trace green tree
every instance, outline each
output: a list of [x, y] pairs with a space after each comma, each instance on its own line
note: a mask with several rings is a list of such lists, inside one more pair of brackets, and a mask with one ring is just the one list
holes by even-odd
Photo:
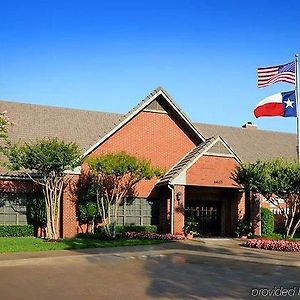
[[118, 215], [119, 206], [122, 204], [125, 197], [135, 195], [135, 185], [142, 180], [149, 180], [155, 177], [159, 177], [162, 175], [162, 171], [158, 168], [152, 167], [150, 161], [132, 156], [124, 152], [107, 154], [88, 160], [88, 164], [92, 173], [97, 188], [96, 191], [97, 202], [102, 219], [102, 224], [106, 234], [110, 237], [115, 237], [116, 233], [116, 226]]
[[60, 208], [60, 204], [64, 187], [68, 180], [65, 175], [65, 171], [70, 170], [80, 165], [80, 152], [77, 145], [74, 143], [67, 143], [56, 138], [51, 138], [49, 139], [44, 139], [32, 144], [16, 145], [11, 146], [7, 154], [9, 161], [9, 166], [11, 170], [22, 170], [36, 183], [42, 186], [44, 196], [46, 211], [47, 237], [51, 240], [57, 240], [59, 236]]
[[[95, 227], [95, 220], [99, 212], [97, 205], [94, 201], [86, 201], [88, 202], [83, 202], [79, 203], [78, 207], [79, 213], [79, 217], [81, 222], [85, 222], [85, 223], [87, 226], [87, 232], [89, 232], [94, 233]], [[89, 230], [89, 226], [91, 223], [91, 227]]]
[[[243, 185], [245, 189], [264, 196], [268, 202], [272, 204], [279, 209], [285, 221], [286, 237], [293, 237], [296, 231], [300, 226], [300, 218], [299, 214], [300, 208], [300, 163], [293, 161], [289, 161], [279, 158], [269, 161], [258, 161], [254, 163], [242, 164], [237, 167], [233, 175], [234, 180], [239, 184]], [[285, 205], [281, 205], [283, 200]]]
[[95, 225], [99, 222], [100, 216], [100, 209], [97, 203], [96, 194], [97, 187], [95, 184], [93, 176], [87, 174], [83, 174], [85, 175], [80, 177], [76, 187], [77, 197], [76, 206], [77, 204], [77, 215], [79, 222], [80, 226], [84, 224], [86, 225], [86, 232], [95, 232]]

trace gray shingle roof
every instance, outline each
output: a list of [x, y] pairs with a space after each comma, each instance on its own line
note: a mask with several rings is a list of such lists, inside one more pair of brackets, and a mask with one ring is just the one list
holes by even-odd
[[259, 159], [268, 160], [277, 157], [281, 157], [289, 159], [297, 159], [296, 144], [296, 134], [287, 133], [255, 129], [251, 129], [217, 125], [195, 123], [196, 126], [201, 133], [207, 138], [213, 136], [221, 136], [224, 140], [233, 150], [240, 159], [245, 162], [252, 162]]
[[10, 128], [9, 136], [14, 142], [23, 141], [34, 141], [46, 137], [57, 137], [70, 142], [76, 142], [82, 150], [90, 146], [117, 124], [123, 116], [122, 114], [91, 111], [38, 105], [19, 103], [4, 101], [0, 101], [0, 111], [6, 111], [11, 120], [16, 124]]
[[[15, 124], [10, 131], [10, 137], [14, 142], [21, 141], [34, 141], [46, 137], [57, 137], [64, 140], [77, 143], [83, 152], [94, 144], [130, 114], [137, 110], [141, 105], [161, 88], [157, 88], [126, 115], [121, 114], [73, 109], [21, 103], [5, 101], [0, 101], [0, 111], [6, 110], [10, 118]], [[198, 131], [206, 138], [221, 136], [242, 161], [248, 162], [260, 159], [268, 159], [280, 156], [287, 158], [296, 158], [296, 135], [294, 134], [260, 130], [196, 123], [194, 124]]]

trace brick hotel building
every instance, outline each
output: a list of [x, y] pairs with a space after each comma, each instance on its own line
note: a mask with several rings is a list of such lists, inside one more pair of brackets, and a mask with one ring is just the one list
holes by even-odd
[[[242, 128], [196, 123], [191, 121], [163, 88], [157, 88], [125, 115], [110, 113], [0, 101], [0, 111], [7, 111], [10, 118], [15, 124], [10, 131], [10, 138], [15, 142], [28, 142], [47, 137], [55, 137], [77, 143], [86, 158], [112, 152], [124, 151], [142, 158], [150, 159], [152, 164], [166, 171], [165, 175], [159, 180], [143, 181], [138, 184], [136, 197], [127, 202], [120, 209], [119, 224], [157, 224], [164, 232], [183, 233], [184, 219], [191, 215], [196, 215], [203, 235], [214, 236], [233, 236], [238, 220], [245, 215], [251, 219], [258, 234], [260, 227], [258, 216], [260, 203], [251, 199], [232, 179], [231, 173], [240, 162], [252, 162], [258, 159], [268, 159], [277, 157], [296, 158], [296, 135], [287, 133], [260, 130], [250, 123], [246, 124]], [[26, 206], [21, 203], [35, 198], [37, 188], [24, 174], [1, 169], [0, 180], [0, 224], [26, 224]], [[68, 185], [63, 194], [61, 209], [61, 237], [73, 236], [81, 231], [76, 214], [76, 192]], [[85, 174], [78, 168], [71, 175], [73, 185]], [[200, 120], [202, 113], [200, 109], [198, 113]]]

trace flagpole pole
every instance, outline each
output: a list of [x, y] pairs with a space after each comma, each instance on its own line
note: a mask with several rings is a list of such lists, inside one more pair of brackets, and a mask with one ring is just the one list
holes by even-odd
[[296, 83], [295, 87], [296, 101], [297, 122], [297, 150], [298, 162], [300, 162], [300, 136], [299, 138], [300, 130], [300, 119], [299, 121], [300, 115], [300, 107], [299, 82], [299, 69], [298, 54], [295, 54], [295, 69]]

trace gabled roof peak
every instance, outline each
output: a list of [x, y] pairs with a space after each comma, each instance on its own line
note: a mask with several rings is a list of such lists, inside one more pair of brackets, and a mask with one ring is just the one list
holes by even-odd
[[[189, 152], [171, 168], [167, 172], [158, 182], [157, 185], [169, 184], [183, 172], [184, 172], [188, 169], [203, 155], [223, 156], [227, 157], [231, 157], [235, 158], [238, 162], [242, 162], [232, 150], [226, 142], [226, 141], [219, 136], [216, 137], [212, 137], [207, 139], [195, 147]], [[221, 143], [225, 147], [228, 152], [226, 154], [218, 153], [209, 153], [209, 150], [213, 148], [217, 143]]]
[[158, 96], [162, 95], [164, 100], [166, 101], [173, 110], [183, 121], [191, 130], [200, 141], [204, 141], [205, 139], [200, 133], [189, 118], [185, 114], [179, 107], [167, 92], [162, 87], [158, 87], [150, 93], [133, 108], [125, 115], [120, 119], [120, 122], [116, 126], [112, 127], [110, 131], [97, 142], [88, 149], [86, 151], [83, 155], [84, 158], [88, 155], [106, 140], [118, 130], [121, 128], [137, 115], [140, 112], [144, 109], [150, 104], [155, 101]]

